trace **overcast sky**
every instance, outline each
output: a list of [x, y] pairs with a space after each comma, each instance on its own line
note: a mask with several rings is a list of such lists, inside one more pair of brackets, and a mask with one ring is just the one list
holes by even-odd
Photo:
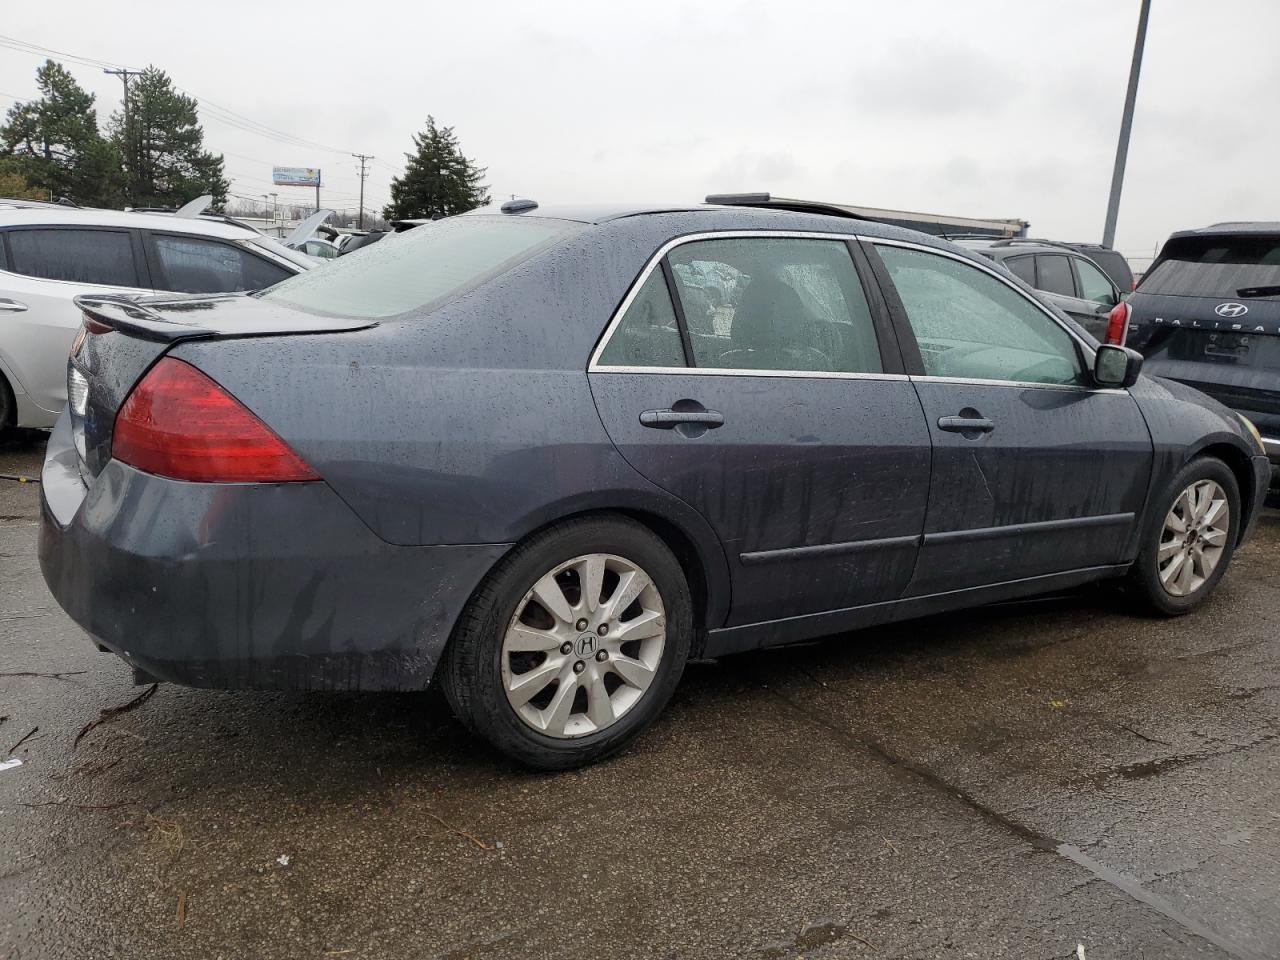
[[[331, 2], [61, 0], [56, 5], [7, 3], [0, 34], [97, 61], [165, 68], [178, 86], [248, 119], [334, 151], [271, 139], [205, 113], [206, 145], [225, 154], [234, 193], [258, 197], [269, 190], [271, 164], [323, 167], [326, 205], [355, 207], [355, 151], [377, 155], [365, 204], [385, 203], [389, 179], [428, 114], [456, 129], [466, 153], [485, 167], [496, 200], [516, 194], [542, 200], [698, 200], [711, 191], [767, 190], [780, 195], [958, 215], [1024, 218], [1038, 237], [1100, 240], [1139, 0], [990, 0], [605, 2]], [[1146, 256], [1172, 230], [1227, 219], [1280, 219], [1280, 126], [1278, 122], [1280, 3], [1275, 0], [1154, 0], [1117, 238], [1121, 251]], [[0, 109], [34, 93], [35, 56], [0, 47]], [[119, 106], [120, 82], [92, 65], [63, 61], [96, 96], [101, 120]]]

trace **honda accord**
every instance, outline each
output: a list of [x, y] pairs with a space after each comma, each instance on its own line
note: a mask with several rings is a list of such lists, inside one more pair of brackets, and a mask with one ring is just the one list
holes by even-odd
[[522, 201], [431, 223], [251, 295], [79, 298], [83, 319], [68, 367], [69, 403], [51, 437], [43, 473], [42, 571], [56, 599], [101, 647], [123, 657], [139, 677], [199, 686], [304, 690], [420, 690], [437, 680], [465, 726], [524, 764], [554, 770], [594, 761], [618, 749], [663, 710], [690, 657], [711, 657], [1111, 579], [1155, 613], [1182, 614], [1206, 600], [1254, 523], [1271, 471], [1256, 432], [1246, 420], [1187, 386], [1140, 376], [1140, 354], [1102, 345], [1001, 267], [945, 241], [871, 222], [812, 213], [708, 205], [550, 210]]

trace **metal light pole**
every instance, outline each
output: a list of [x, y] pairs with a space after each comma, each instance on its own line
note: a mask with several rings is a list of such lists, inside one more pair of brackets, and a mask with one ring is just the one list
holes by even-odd
[[1150, 9], [1150, 0], [1142, 0], [1129, 79], [1119, 135], [1102, 242], [1105, 247], [1113, 247], [1120, 197], [1123, 183], [1137, 90]]

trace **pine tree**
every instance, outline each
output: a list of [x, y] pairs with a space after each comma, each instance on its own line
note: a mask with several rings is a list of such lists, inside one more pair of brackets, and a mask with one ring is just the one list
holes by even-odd
[[49, 191], [36, 186], [28, 180], [20, 163], [17, 159], [9, 157], [0, 157], [0, 197], [23, 199], [50, 200], [50, 195]]
[[407, 155], [404, 176], [393, 178], [390, 189], [391, 201], [384, 209], [383, 215], [387, 220], [452, 216], [490, 203], [487, 185], [481, 183], [487, 168], [480, 168], [462, 154], [458, 140], [451, 127], [437, 127], [433, 117], [429, 116], [425, 130], [412, 138], [417, 152]]
[[217, 207], [225, 202], [229, 184], [224, 175], [223, 157], [206, 151], [195, 99], [177, 92], [165, 72], [152, 65], [130, 82], [125, 108], [113, 114], [111, 120], [111, 138], [123, 161], [128, 200], [134, 206], [179, 206], [203, 194], [212, 194]]
[[17, 104], [10, 109], [0, 133], [1, 152], [13, 158], [13, 172], [19, 174], [33, 187], [55, 197], [66, 197], [80, 204], [106, 206], [116, 203], [120, 198], [121, 181], [119, 156], [99, 132], [93, 95], [82, 89], [68, 71], [56, 62], [49, 60], [37, 70], [37, 85], [41, 93], [40, 99]]

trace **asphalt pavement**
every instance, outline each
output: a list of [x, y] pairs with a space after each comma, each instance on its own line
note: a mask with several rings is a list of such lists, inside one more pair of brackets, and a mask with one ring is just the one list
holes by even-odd
[[[38, 486], [0, 479], [0, 756], [23, 761], [0, 771], [0, 957], [25, 958], [656, 958], [1248, 958], [1280, 958], [1280, 512], [1268, 512], [1208, 606], [1177, 621], [1138, 618], [1104, 589], [835, 637], [819, 644], [692, 665], [667, 714], [619, 758], [580, 772], [547, 776], [518, 770], [464, 733], [435, 696], [227, 693], [162, 686], [126, 711], [102, 714], [147, 694], [114, 656], [98, 653], [48, 596], [35, 561]], [[0, 445], [0, 475], [39, 476], [40, 437]]]

